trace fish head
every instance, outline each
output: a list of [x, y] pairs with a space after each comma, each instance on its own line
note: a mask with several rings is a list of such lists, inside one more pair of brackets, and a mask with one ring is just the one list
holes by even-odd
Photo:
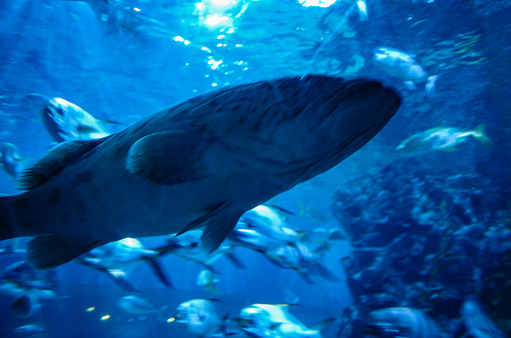
[[[395, 92], [374, 81], [360, 80], [349, 81], [339, 78], [316, 75], [308, 75], [301, 77], [290, 77], [269, 81], [264, 81], [227, 90], [208, 102], [209, 107], [205, 112], [203, 128], [229, 148], [231, 158], [233, 154], [240, 162], [266, 175], [291, 175], [295, 177], [286, 177], [286, 182], [293, 181], [292, 185], [283, 188], [290, 188], [296, 184], [311, 178], [333, 167], [359, 149], [375, 136], [398, 110], [401, 100]], [[219, 119], [219, 112], [230, 115]]]
[[238, 321], [243, 330], [250, 332], [256, 332], [263, 327], [271, 325], [271, 321], [269, 320], [267, 312], [263, 309], [256, 306], [248, 306], [250, 307], [243, 308], [240, 313], [239, 321]]

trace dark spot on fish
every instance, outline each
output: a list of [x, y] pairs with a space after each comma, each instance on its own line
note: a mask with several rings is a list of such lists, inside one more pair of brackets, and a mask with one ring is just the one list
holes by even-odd
[[14, 202], [14, 205], [17, 210], [25, 210], [29, 207], [30, 203], [29, 199], [25, 198], [20, 198]]
[[84, 184], [88, 183], [93, 179], [93, 175], [94, 175], [93, 171], [86, 171], [82, 173], [80, 173], [77, 175], [76, 176], [77, 184]]
[[239, 103], [237, 104], [236, 104], [231, 108], [235, 111], [237, 111], [241, 110], [242, 106], [243, 108], [243, 104]]
[[86, 172], [78, 173], [71, 181], [71, 186], [74, 188], [80, 185], [89, 183], [93, 178], [94, 173], [92, 172], [94, 171], [84, 171]]
[[60, 216], [60, 218], [61, 222], [65, 223], [69, 222], [70, 218], [69, 214], [65, 212], [62, 212]]
[[103, 186], [102, 184], [103, 189], [108, 190], [110, 189], [112, 185], [110, 181], [107, 181], [103, 183]]
[[94, 186], [91, 190], [91, 198], [93, 201], [97, 201], [98, 199], [98, 197], [100, 192], [100, 188], [98, 186]]
[[47, 201], [49, 205], [55, 205], [60, 202], [62, 194], [62, 191], [59, 189], [52, 189], [48, 196], [48, 200]]
[[106, 205], [102, 204], [96, 207], [98, 207], [100, 211], [100, 212], [102, 215], [106, 215], [108, 213], [108, 209]]
[[75, 206], [78, 214], [81, 215], [85, 215], [87, 212], [87, 205], [85, 201], [81, 200], [77, 201]]
[[255, 132], [259, 132], [261, 129], [261, 120], [258, 120], [254, 126], [253, 125], [253, 129]]
[[244, 125], [247, 119], [246, 115], [244, 114], [242, 115], [241, 115], [238, 121], [238, 125]]
[[122, 145], [113, 149], [112, 156], [112, 158], [114, 161], [121, 160], [125, 159], [127, 155], [130, 148], [130, 145]]

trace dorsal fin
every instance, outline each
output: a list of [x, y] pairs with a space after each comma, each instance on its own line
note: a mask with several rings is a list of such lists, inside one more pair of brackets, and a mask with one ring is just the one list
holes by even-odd
[[74, 162], [100, 144], [105, 141], [109, 137], [95, 140], [82, 140], [62, 142], [50, 150], [45, 156], [40, 159], [31, 167], [22, 172], [16, 182], [16, 187], [21, 190], [29, 190], [41, 185], [51, 178], [54, 175], [70, 164]]

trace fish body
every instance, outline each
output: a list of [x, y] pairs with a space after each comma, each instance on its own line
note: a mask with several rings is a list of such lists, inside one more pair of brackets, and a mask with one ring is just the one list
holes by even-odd
[[32, 316], [40, 310], [42, 306], [39, 300], [58, 299], [58, 297], [54, 290], [57, 286], [55, 271], [37, 271], [24, 261], [19, 261], [5, 268], [0, 277], [0, 293], [6, 294], [15, 298], [10, 304], [10, 310], [13, 317], [21, 319], [28, 318]]
[[171, 281], [164, 272], [157, 258], [165, 252], [163, 251], [146, 249], [139, 240], [132, 238], [125, 238], [118, 241], [108, 243], [82, 255], [75, 259], [76, 263], [93, 268], [106, 273], [120, 286], [128, 291], [137, 292], [139, 291], [129, 283], [126, 272], [135, 264], [139, 262], [145, 262], [149, 263], [156, 275], [162, 283], [170, 287], [172, 286]]
[[182, 233], [196, 228], [205, 227], [201, 240], [205, 248], [211, 251], [217, 248], [244, 212], [335, 166], [360, 148], [376, 135], [397, 111], [401, 101], [395, 93], [376, 82], [361, 80], [346, 81], [339, 78], [312, 75], [264, 81], [227, 88], [191, 99], [181, 104], [149, 116], [121, 132], [98, 140], [65, 142], [58, 145], [21, 175], [18, 186], [29, 191], [19, 195], [0, 199], [0, 239], [24, 236], [38, 236], [28, 244], [28, 261], [39, 269], [49, 269], [64, 263], [98, 246], [127, 237], [141, 237]]
[[50, 98], [37, 94], [29, 94], [25, 99], [25, 105], [31, 110], [35, 110], [39, 112], [46, 130], [53, 139], [57, 142], [61, 142], [77, 140], [89, 140], [102, 138], [111, 134], [107, 129], [105, 123], [116, 123], [111, 121], [99, 120], [80, 107], [64, 99], [56, 97]]
[[299, 237], [299, 233], [288, 227], [282, 215], [272, 207], [264, 205], [259, 205], [243, 214], [240, 219], [236, 228], [229, 234], [228, 238], [233, 245], [245, 247], [256, 251], [265, 252], [276, 249], [283, 245], [296, 242]]
[[243, 214], [239, 221], [240, 225], [256, 231], [262, 235], [284, 242], [294, 242], [298, 236], [298, 233], [292, 229], [286, 226], [286, 222], [282, 214], [273, 207], [265, 205], [259, 205]]
[[403, 80], [410, 89], [415, 89], [414, 83], [426, 81], [425, 87], [429, 97], [434, 97], [435, 85], [438, 76], [436, 75], [430, 76], [423, 68], [422, 66], [418, 64], [413, 55], [409, 54], [397, 49], [386, 47], [379, 47], [374, 50], [372, 57], [373, 62], [376, 66], [390, 74]]
[[507, 337], [484, 311], [480, 303], [473, 297], [468, 297], [463, 303], [461, 308], [462, 320], [470, 335], [475, 338], [503, 338]]
[[302, 337], [313, 338], [322, 336], [320, 330], [311, 330], [304, 325], [295, 317], [287, 311], [287, 305], [256, 304], [242, 309], [240, 313], [240, 323], [244, 331], [248, 334], [255, 337], [282, 338], [295, 338]]
[[414, 338], [447, 338], [451, 337], [441, 329], [435, 321], [430, 318], [427, 314], [420, 310], [404, 307], [394, 307], [381, 309], [370, 312], [366, 321], [368, 337], [391, 337]]
[[109, 269], [114, 268], [125, 268], [135, 263], [144, 259], [151, 259], [156, 257], [160, 254], [154, 250], [149, 250], [144, 247], [140, 241], [134, 238], [125, 238], [118, 241], [108, 243], [89, 252], [80, 257], [79, 262], [83, 262], [86, 265], [91, 265], [98, 267]]
[[467, 131], [452, 127], [438, 127], [414, 134], [397, 146], [397, 150], [403, 153], [415, 154], [426, 153], [436, 151], [453, 151], [457, 145], [466, 142], [471, 137], [476, 139], [485, 144], [492, 144], [491, 140], [486, 135], [484, 131], [484, 125], [480, 125], [475, 128], [477, 129]]
[[57, 288], [57, 280], [55, 271], [37, 271], [25, 261], [19, 261], [5, 268], [0, 277], [0, 292], [9, 295], [16, 297], [21, 297], [25, 295], [34, 295], [41, 299], [55, 299], [56, 297], [55, 289]]
[[19, 150], [16, 146], [11, 143], [5, 142], [0, 147], [0, 165], [2, 165], [5, 172], [13, 178], [17, 178], [19, 174], [23, 169], [23, 161], [25, 160], [21, 155]]
[[14, 330], [14, 333], [18, 336], [28, 337], [29, 336], [35, 336], [48, 331], [47, 329], [39, 325], [35, 324], [28, 324], [19, 327]]
[[183, 259], [203, 265], [207, 267], [211, 266], [216, 260], [225, 254], [230, 255], [233, 249], [231, 245], [227, 243], [223, 243], [216, 251], [212, 253], [202, 245], [201, 238], [203, 235], [203, 230], [197, 229], [195, 230], [191, 230], [179, 236], [168, 236], [167, 243], [165, 250]]
[[146, 300], [137, 296], [130, 295], [122, 297], [118, 301], [118, 306], [124, 311], [131, 314], [143, 315], [147, 314], [156, 313], [160, 311], [160, 310]]
[[215, 284], [219, 282], [220, 280], [217, 276], [216, 272], [210, 269], [206, 268], [206, 269], [201, 270], [197, 278], [197, 280], [196, 284], [211, 292], [216, 295], [220, 294], [219, 290], [216, 288]]
[[368, 15], [367, 2], [364, 0], [357, 0], [356, 3], [359, 15], [360, 20], [363, 21], [368, 21]]
[[[292, 269], [298, 272], [301, 277], [309, 283], [313, 283], [310, 275], [318, 272], [328, 279], [335, 281], [338, 279], [330, 273], [320, 262], [326, 243], [330, 236], [330, 232], [324, 236], [318, 233], [302, 231], [298, 232], [288, 227], [282, 215], [271, 206], [261, 205], [244, 213], [240, 219], [237, 226], [228, 236], [229, 242], [236, 246], [240, 246], [257, 251], [263, 254], [273, 263], [282, 268]], [[334, 239], [336, 235], [331, 235]]]
[[328, 270], [321, 262], [326, 247], [312, 248], [312, 244], [302, 241], [301, 241], [290, 244], [283, 245], [273, 250], [268, 251], [264, 253], [269, 260], [278, 266], [283, 268], [292, 269], [298, 273], [302, 279], [308, 283], [315, 283], [311, 277], [312, 275], [320, 275], [324, 278], [332, 282], [339, 282], [339, 279]]
[[213, 301], [205, 299], [193, 299], [182, 303], [178, 306], [174, 317], [176, 322], [185, 326], [185, 328], [191, 333], [203, 337], [214, 336], [222, 331], [222, 323], [223, 321], [218, 314]]

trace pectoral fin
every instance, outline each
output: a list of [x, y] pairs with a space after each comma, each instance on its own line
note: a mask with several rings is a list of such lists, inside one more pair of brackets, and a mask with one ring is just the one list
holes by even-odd
[[201, 226], [207, 225], [201, 238], [201, 242], [204, 248], [210, 252], [214, 251], [219, 247], [222, 242], [236, 225], [242, 213], [233, 212], [228, 206], [228, 202], [223, 202], [206, 214], [198, 218], [187, 226], [180, 232], [176, 235], [179, 235], [185, 232]]
[[228, 235], [235, 227], [241, 215], [235, 215], [237, 216], [225, 217], [215, 217], [209, 220], [207, 225], [201, 238], [201, 241], [204, 248], [210, 252], [214, 251], [220, 246], [223, 241]]
[[198, 140], [198, 136], [186, 132], [178, 131], [154, 133], [140, 139], [130, 148], [126, 162], [126, 167], [129, 172], [144, 179], [157, 184], [178, 184], [201, 179], [210, 175], [202, 157], [206, 143]]

